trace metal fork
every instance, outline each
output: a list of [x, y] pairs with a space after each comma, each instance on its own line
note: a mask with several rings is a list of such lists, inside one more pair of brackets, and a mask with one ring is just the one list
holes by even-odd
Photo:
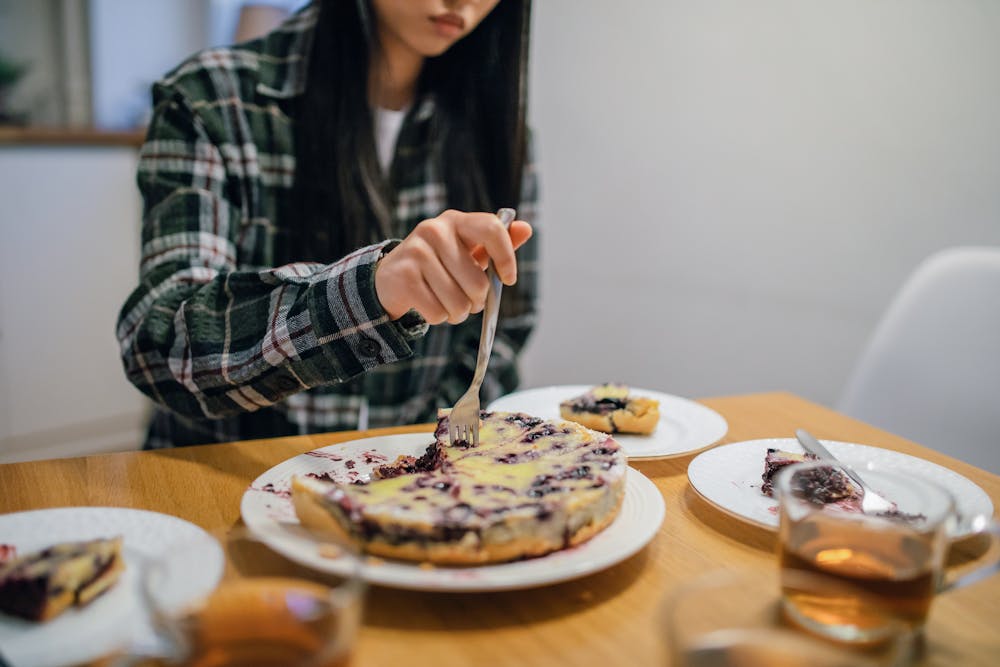
[[[449, 439], [451, 444], [461, 441], [477, 446], [479, 441], [480, 401], [479, 393], [486, 371], [493, 345], [502, 288], [502, 284], [496, 273], [493, 261], [489, 260], [486, 272], [490, 285], [483, 314], [481, 334], [475, 373], [469, 388], [454, 406], [449, 416]], [[506, 230], [516, 216], [515, 209], [502, 208], [496, 214]]]
[[[861, 507], [864, 514], [878, 514], [895, 509], [895, 503], [890, 501], [874, 490], [851, 468], [847, 466], [841, 466], [843, 471], [862, 490]], [[840, 464], [837, 458], [811, 434], [803, 429], [797, 429], [796, 438], [806, 451], [813, 454], [821, 459]]]

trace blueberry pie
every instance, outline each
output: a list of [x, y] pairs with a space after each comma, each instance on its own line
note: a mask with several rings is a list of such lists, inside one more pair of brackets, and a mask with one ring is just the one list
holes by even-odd
[[0, 611], [34, 621], [46, 621], [60, 614], [71, 606], [83, 606], [111, 587], [118, 579], [125, 566], [121, 554], [122, 537], [114, 538], [56, 544], [38, 552], [18, 557], [0, 565]]
[[560, 403], [560, 414], [562, 418], [579, 423], [589, 428], [609, 433], [651, 434], [657, 426], [660, 417], [658, 401], [649, 398], [631, 395], [629, 387], [623, 384], [609, 383], [596, 386], [583, 394]]
[[624, 493], [626, 456], [614, 438], [571, 422], [543, 420], [520, 413], [482, 411], [479, 446], [463, 442], [448, 444], [448, 411], [440, 411], [435, 439], [421, 456], [402, 457], [375, 470], [369, 482], [342, 485], [314, 477], [298, 476], [292, 479], [292, 498], [297, 516], [307, 528], [347, 537], [369, 554], [441, 564], [481, 564], [538, 556], [582, 543], [608, 526], [619, 512]]
[[[804, 472], [797, 478], [797, 485], [791, 490], [796, 494], [816, 504], [836, 504], [843, 509], [861, 512], [860, 501], [861, 497], [858, 491], [843, 472], [832, 467], [820, 466]], [[796, 463], [820, 460], [816, 456], [809, 453], [803, 454], [768, 448], [766, 456], [761, 490], [765, 495], [773, 497], [773, 485], [774, 477], [781, 469]], [[914, 515], [903, 515], [894, 509], [882, 516], [916, 516]]]

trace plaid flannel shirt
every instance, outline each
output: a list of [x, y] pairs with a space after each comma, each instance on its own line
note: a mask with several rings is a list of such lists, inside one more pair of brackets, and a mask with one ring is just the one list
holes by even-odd
[[[116, 331], [127, 378], [157, 403], [145, 447], [152, 448], [433, 421], [438, 408], [452, 405], [468, 387], [474, 370], [481, 322], [478, 315], [459, 325], [428, 326], [419, 316], [392, 321], [381, 306], [374, 288], [374, 266], [392, 239], [358, 249], [331, 264], [295, 263], [276, 267], [276, 246], [283, 238], [295, 174], [294, 123], [289, 102], [302, 93], [317, 11], [310, 5], [260, 41], [198, 53], [153, 85], [154, 112], [140, 156], [137, 179], [144, 199], [140, 281], [121, 310]], [[432, 98], [415, 103], [400, 132], [390, 174], [396, 195], [392, 235], [403, 238], [422, 220], [440, 214], [447, 204], [429, 124], [435, 110]], [[535, 323], [536, 241], [530, 241], [518, 251], [519, 280], [515, 288], [505, 290], [492, 358], [482, 390], [484, 403], [517, 387], [517, 356]], [[518, 217], [534, 222], [537, 175], [528, 161]]]

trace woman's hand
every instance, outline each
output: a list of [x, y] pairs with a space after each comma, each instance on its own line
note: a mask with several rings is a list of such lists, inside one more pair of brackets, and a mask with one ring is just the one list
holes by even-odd
[[517, 277], [515, 250], [531, 237], [533, 228], [527, 223], [516, 219], [507, 230], [493, 213], [471, 213], [449, 210], [436, 217], [424, 220], [397, 246], [380, 260], [375, 275], [375, 287], [380, 302], [392, 319], [397, 319], [411, 309], [417, 310], [429, 324], [461, 323], [472, 313], [480, 312], [484, 307], [489, 284], [485, 271], [488, 260], [492, 258], [498, 275], [504, 284], [513, 285]]

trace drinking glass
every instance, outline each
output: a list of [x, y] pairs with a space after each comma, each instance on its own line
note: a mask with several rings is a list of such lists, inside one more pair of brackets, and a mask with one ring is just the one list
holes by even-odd
[[[821, 461], [792, 465], [778, 474], [775, 486], [780, 508], [779, 546], [783, 610], [792, 621], [813, 632], [839, 641], [863, 643], [879, 642], [897, 634], [901, 626], [918, 633], [925, 623], [934, 597], [938, 593], [970, 584], [998, 570], [1000, 556], [995, 556], [972, 571], [956, 575], [945, 568], [947, 553], [960, 521], [998, 539], [998, 523], [987, 517], [959, 517], [953, 496], [940, 485], [914, 474], [867, 465], [854, 470], [868, 485], [897, 506], [887, 511], [875, 514], [862, 512], [844, 466]], [[833, 501], [839, 491], [847, 491], [847, 496]]]
[[244, 528], [236, 528], [220, 540], [226, 551], [226, 570], [217, 588], [193, 598], [184, 590], [183, 579], [199, 567], [204, 551], [180, 543], [163, 555], [142, 560], [141, 588], [153, 633], [142, 641], [136, 642], [114, 664], [119, 667], [342, 667], [348, 664], [360, 622], [365, 586], [360, 576], [361, 560], [347, 544], [328, 542], [316, 545], [322, 552], [337, 558], [346, 574], [334, 578], [300, 568], [271, 552]]
[[834, 643], [804, 631], [786, 621], [781, 612], [780, 590], [777, 571], [770, 569], [765, 571], [733, 570], [710, 571], [675, 588], [667, 598], [665, 606], [665, 633], [669, 663], [674, 667], [899, 667], [910, 663], [911, 641], [899, 634], [899, 641], [872, 648]]

